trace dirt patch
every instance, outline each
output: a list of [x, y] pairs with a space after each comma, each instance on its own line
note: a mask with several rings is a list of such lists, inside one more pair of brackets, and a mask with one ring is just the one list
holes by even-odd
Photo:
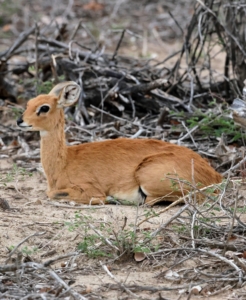
[[[90, 299], [134, 299], [138, 297], [145, 299], [186, 299], [189, 292], [189, 283], [186, 283], [185, 277], [180, 278], [180, 270], [194, 270], [202, 264], [207, 265], [206, 269], [211, 275], [217, 272], [214, 268], [214, 263], [224, 269], [222, 265], [209, 256], [189, 257], [180, 262], [182, 255], [166, 256], [164, 252], [160, 255], [154, 254], [146, 254], [146, 259], [138, 262], [134, 258], [131, 238], [128, 234], [134, 224], [154, 213], [157, 214], [166, 207], [158, 205], [153, 208], [111, 205], [96, 207], [89, 207], [79, 208], [70, 203], [50, 201], [45, 195], [46, 181], [42, 173], [32, 171], [32, 177], [29, 172], [21, 173], [20, 168], [14, 169], [12, 160], [1, 159], [0, 163], [1, 175], [0, 197], [9, 203], [10, 209], [0, 211], [0, 264], [4, 264], [9, 257], [10, 251], [26, 238], [31, 237], [20, 245], [16, 253], [9, 258], [8, 263], [15, 263], [17, 252], [22, 256], [21, 260], [42, 263], [62, 257], [53, 263], [53, 269], [68, 282], [72, 282], [73, 287]], [[158, 244], [158, 249], [181, 247], [181, 240], [184, 233], [178, 222], [174, 222], [157, 236], [151, 250], [155, 253], [154, 246]], [[177, 205], [159, 216], [154, 217], [137, 228], [149, 234], [141, 236], [144, 239], [168, 221], [184, 207], [184, 205]], [[204, 293], [191, 298], [202, 298], [214, 293], [220, 287], [220, 283], [201, 284], [199, 276], [193, 278], [193, 285], [197, 282], [203, 289]], [[233, 290], [228, 285], [228, 290], [221, 289], [219, 295], [210, 296], [209, 299], [235, 299], [244, 292], [244, 288]], [[112, 241], [116, 241], [112, 234], [120, 239], [125, 225], [125, 242], [117, 241], [112, 247], [103, 240], [97, 239], [93, 240], [93, 227], [100, 230], [102, 235]], [[45, 281], [39, 283], [38, 291], [50, 288], [49, 284]], [[61, 256], [77, 251], [79, 247], [82, 251], [66, 258]], [[223, 219], [225, 213], [221, 211], [216, 214]], [[119, 248], [125, 246], [124, 250], [115, 251], [115, 245]], [[136, 238], [136, 242], [141, 246], [141, 241]], [[239, 215], [244, 217], [244, 213]]]

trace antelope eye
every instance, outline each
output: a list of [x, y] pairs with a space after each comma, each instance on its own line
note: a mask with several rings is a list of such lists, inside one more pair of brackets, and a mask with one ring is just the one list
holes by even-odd
[[42, 113], [47, 113], [50, 109], [51, 108], [47, 105], [44, 105], [40, 107], [37, 112], [37, 115], [40, 115]]

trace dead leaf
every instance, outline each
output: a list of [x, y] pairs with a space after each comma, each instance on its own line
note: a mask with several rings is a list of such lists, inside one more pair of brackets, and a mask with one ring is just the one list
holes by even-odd
[[17, 140], [15, 139], [10, 143], [9, 147], [15, 147], [19, 146], [19, 144]]
[[170, 124], [173, 125], [178, 125], [181, 123], [179, 121], [172, 119], [171, 121], [170, 119]]
[[109, 265], [107, 265], [107, 269], [110, 271], [112, 271], [112, 267]]
[[233, 118], [234, 122], [235, 123], [239, 125], [244, 128], [246, 127], [246, 118], [245, 120], [246, 114], [245, 116], [246, 109], [246, 105], [245, 101], [238, 98], [235, 98], [230, 108], [232, 110], [232, 114], [231, 117]]
[[238, 239], [236, 236], [232, 235], [231, 235], [229, 239], [229, 242], [234, 241]]
[[87, 285], [86, 287], [79, 291], [79, 294], [83, 295], [88, 294], [92, 292], [92, 289], [90, 285]]
[[39, 200], [37, 200], [32, 204], [38, 205], [42, 205], [42, 201], [38, 199]]
[[146, 227], [140, 230], [144, 231], [150, 231], [152, 229], [150, 227]]
[[225, 257], [231, 259], [232, 259], [234, 255], [238, 257], [243, 257], [243, 254], [241, 252], [227, 251], [225, 253]]
[[2, 208], [4, 210], [9, 210], [10, 208], [10, 206], [7, 200], [6, 199], [0, 198], [0, 208]]
[[62, 268], [66, 267], [67, 263], [68, 262], [61, 262], [61, 266]]
[[170, 270], [168, 270], [165, 275], [165, 278], [170, 279], [176, 279], [180, 277], [178, 273], [174, 271]]
[[141, 252], [136, 252], [135, 254], [134, 252], [134, 257], [135, 261], [139, 262], [143, 261], [146, 257], [145, 253]]
[[226, 146], [223, 136], [222, 136], [217, 146], [216, 145], [215, 154], [221, 161], [221, 162], [225, 162], [232, 161], [236, 158], [238, 154], [238, 150], [236, 147], [232, 147]]
[[11, 24], [7, 24], [3, 26], [2, 29], [3, 32], [7, 32], [11, 30], [12, 25]]
[[14, 283], [10, 280], [6, 278], [7, 279], [2, 279], [2, 281], [1, 281], [4, 285], [8, 286], [12, 286], [13, 284]]
[[200, 294], [200, 293], [202, 289], [202, 287], [200, 286], [195, 286], [191, 288], [191, 294], [197, 295]]
[[95, 11], [99, 11], [103, 9], [104, 7], [104, 5], [100, 3], [99, 3], [96, 1], [92, 1], [88, 3], [82, 6], [84, 7], [81, 7], [85, 10], [90, 11], [88, 10]]
[[51, 289], [50, 287], [44, 287], [40, 289], [39, 292], [40, 293], [48, 293], [52, 290]]

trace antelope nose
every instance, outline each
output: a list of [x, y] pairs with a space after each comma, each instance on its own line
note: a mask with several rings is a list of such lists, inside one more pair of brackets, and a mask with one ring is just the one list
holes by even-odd
[[17, 124], [19, 127], [22, 122], [23, 124], [23, 120], [21, 116], [17, 121]]

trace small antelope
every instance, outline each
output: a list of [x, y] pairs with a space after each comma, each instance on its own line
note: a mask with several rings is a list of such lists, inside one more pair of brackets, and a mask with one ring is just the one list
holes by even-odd
[[122, 138], [71, 146], [66, 145], [64, 129], [65, 120], [63, 108], [74, 104], [77, 100], [81, 91], [80, 86], [71, 81], [57, 84], [47, 95], [41, 95], [28, 101], [26, 110], [17, 121], [17, 125], [24, 130], [40, 131], [41, 141], [41, 161], [48, 183], [47, 196], [52, 199], [66, 199], [85, 204], [99, 204], [107, 202], [107, 195], [120, 200], [135, 203], [147, 203], [152, 204], [163, 199], [173, 201], [179, 197], [188, 193], [191, 188], [186, 182], [200, 184], [198, 188], [221, 182], [222, 178], [207, 162], [196, 153], [189, 149], [162, 141], [150, 139], [144, 139], [138, 140]]

